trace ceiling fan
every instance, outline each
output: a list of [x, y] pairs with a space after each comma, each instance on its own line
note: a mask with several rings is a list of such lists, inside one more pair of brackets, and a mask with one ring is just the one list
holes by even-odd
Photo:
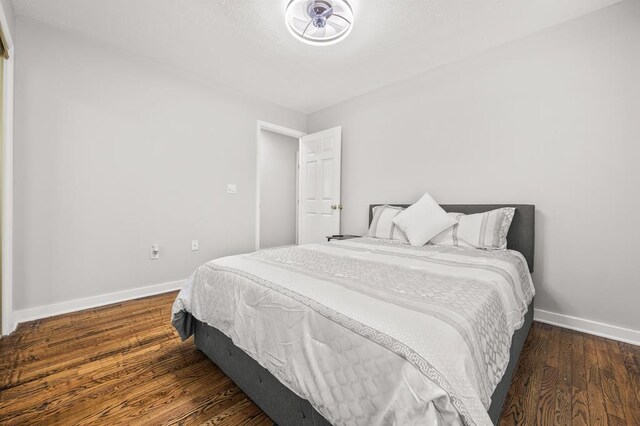
[[333, 44], [343, 39], [350, 33], [353, 23], [353, 12], [349, 3], [345, 0], [291, 0], [287, 6], [285, 14], [287, 27], [294, 36], [307, 43], [317, 45], [328, 45]]

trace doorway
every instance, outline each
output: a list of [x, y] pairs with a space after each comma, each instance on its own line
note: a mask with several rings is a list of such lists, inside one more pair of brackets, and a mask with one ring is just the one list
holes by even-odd
[[257, 165], [256, 198], [257, 207], [256, 212], [256, 239], [255, 244], [256, 250], [266, 248], [297, 244], [298, 238], [298, 164], [299, 140], [305, 133], [269, 123], [259, 121], [257, 128]]
[[298, 188], [298, 177], [297, 173], [298, 165], [299, 139], [262, 129], [260, 137], [261, 145], [260, 188], [260, 249], [296, 244], [298, 240], [297, 218]]
[[315, 243], [325, 241], [326, 236], [339, 234], [342, 205], [341, 200], [341, 126], [310, 134], [306, 134], [302, 132], [258, 120], [257, 127], [257, 150], [255, 250], [273, 247], [297, 244]]

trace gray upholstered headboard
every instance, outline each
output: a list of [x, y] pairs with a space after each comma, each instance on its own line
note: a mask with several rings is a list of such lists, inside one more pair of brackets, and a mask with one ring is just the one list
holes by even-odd
[[[515, 204], [454, 204], [450, 205], [440, 205], [446, 212], [455, 212], [467, 214], [479, 213], [503, 207], [512, 207], [517, 208], [507, 236], [507, 248], [521, 252], [527, 261], [530, 271], [533, 272], [534, 266], [534, 250], [535, 246], [534, 242], [535, 232], [535, 205]], [[369, 206], [369, 224], [371, 224], [373, 213], [373, 207], [383, 204], [373, 204]], [[385, 203], [390, 205], [408, 208], [411, 204], [397, 204]]]

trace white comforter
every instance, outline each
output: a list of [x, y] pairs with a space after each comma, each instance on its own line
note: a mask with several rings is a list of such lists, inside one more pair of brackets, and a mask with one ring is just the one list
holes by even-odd
[[512, 333], [522, 325], [525, 312], [535, 293], [524, 257], [516, 252], [429, 246], [419, 248], [364, 238], [329, 243], [280, 248], [218, 259], [201, 266], [188, 281], [173, 304], [174, 317], [184, 311], [220, 330], [295, 393], [311, 402], [323, 416], [335, 425], [426, 425], [446, 424], [491, 425], [487, 410], [491, 395], [507, 367]]

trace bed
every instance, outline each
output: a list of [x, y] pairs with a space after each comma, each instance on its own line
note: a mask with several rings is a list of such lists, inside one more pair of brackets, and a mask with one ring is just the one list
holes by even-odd
[[176, 299], [173, 309], [173, 323], [184, 340], [193, 334], [197, 348], [206, 354], [278, 425], [381, 424], [497, 424], [519, 356], [532, 323], [534, 292], [530, 274], [533, 270], [535, 206], [529, 205], [443, 205], [444, 210], [470, 214], [507, 206], [517, 208], [507, 237], [508, 251], [492, 251], [429, 246], [419, 248], [367, 238], [266, 250], [214, 260], [196, 270]]

